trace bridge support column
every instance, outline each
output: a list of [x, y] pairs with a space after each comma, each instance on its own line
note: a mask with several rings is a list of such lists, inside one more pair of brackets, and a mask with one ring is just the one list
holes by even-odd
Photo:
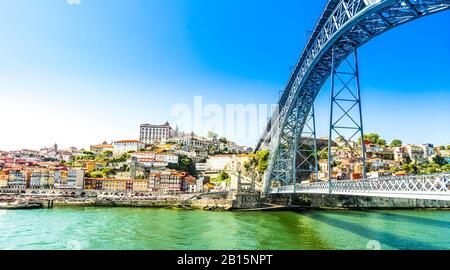
[[314, 180], [318, 180], [318, 166], [317, 143], [316, 133], [315, 118], [315, 110], [313, 105], [308, 115], [298, 142], [295, 168], [296, 174], [296, 179], [300, 182], [309, 178]]
[[[360, 173], [362, 178], [366, 178], [366, 151], [364, 141], [363, 119], [362, 117], [360, 87], [358, 63], [357, 49], [353, 47], [353, 52], [354, 62], [352, 63], [347, 59], [344, 60], [338, 69], [337, 59], [349, 49], [347, 48], [334, 45], [332, 52], [332, 63], [330, 113], [329, 138], [328, 147], [328, 168], [329, 192], [332, 193], [333, 170], [334, 160], [335, 155], [341, 158], [342, 173], [335, 178], [340, 179], [350, 179], [352, 174], [356, 173]], [[333, 136], [337, 137], [335, 141], [340, 148], [333, 149]]]

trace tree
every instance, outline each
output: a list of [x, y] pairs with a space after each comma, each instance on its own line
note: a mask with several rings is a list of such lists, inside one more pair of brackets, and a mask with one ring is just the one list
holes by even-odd
[[207, 137], [212, 140], [216, 140], [218, 136], [218, 134], [212, 131], [208, 131], [208, 133]]
[[377, 143], [380, 138], [380, 136], [378, 134], [374, 133], [367, 133], [369, 134], [365, 134], [364, 137], [365, 139], [370, 141], [370, 143], [375, 144]]
[[176, 164], [169, 164], [168, 168], [170, 169], [174, 169], [175, 170], [189, 173], [189, 174], [194, 176], [197, 174], [194, 161], [192, 159], [185, 155], [180, 155], [178, 158], [178, 163]]
[[262, 174], [264, 173], [268, 166], [269, 154], [269, 150], [263, 150], [265, 151], [260, 151], [256, 153], [257, 161], [258, 159], [257, 171]]
[[398, 139], [394, 139], [391, 143], [390, 146], [393, 147], [401, 147], [403, 145], [402, 141]]
[[449, 150], [450, 150], [450, 145], [447, 145], [446, 149]]
[[225, 137], [221, 137], [220, 139], [219, 137], [219, 142], [224, 143], [222, 144], [227, 144], [228, 142], [228, 141]]
[[433, 162], [441, 166], [446, 165], [447, 163], [447, 161], [442, 157], [438, 155], [437, 156], [433, 158]]
[[386, 140], [382, 139], [378, 139], [377, 142], [377, 144], [381, 146], [385, 146], [386, 144]]

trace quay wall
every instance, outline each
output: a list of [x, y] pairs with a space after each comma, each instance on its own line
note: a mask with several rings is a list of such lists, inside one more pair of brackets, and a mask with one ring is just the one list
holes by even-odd
[[81, 201], [59, 200], [55, 200], [52, 207], [127, 207], [150, 208], [171, 208], [188, 209], [211, 210], [221, 210], [225, 211], [227, 210], [231, 210], [233, 203], [232, 201], [224, 199], [212, 199], [190, 200], [178, 200], [174, 199], [170, 200], [109, 200], [96, 199], [92, 200]]
[[344, 195], [320, 194], [272, 194], [264, 200], [267, 202], [282, 205], [289, 207], [297, 207], [309, 209], [348, 209], [352, 210], [363, 209], [372, 209], [376, 210], [387, 209], [450, 209], [450, 201], [431, 200], [419, 199], [393, 198], [354, 196]]

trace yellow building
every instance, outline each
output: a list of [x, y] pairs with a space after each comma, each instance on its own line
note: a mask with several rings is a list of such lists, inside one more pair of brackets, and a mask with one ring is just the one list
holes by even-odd
[[148, 180], [142, 179], [124, 179], [102, 178], [86, 178], [84, 181], [84, 189], [89, 190], [94, 190], [114, 192], [144, 192], [148, 191]]
[[0, 175], [0, 188], [3, 188], [8, 186], [8, 175], [4, 174], [6, 175]]

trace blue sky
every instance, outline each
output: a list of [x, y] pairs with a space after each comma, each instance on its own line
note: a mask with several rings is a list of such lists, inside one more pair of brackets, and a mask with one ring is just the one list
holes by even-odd
[[[233, 104], [274, 104], [289, 75], [289, 67], [294, 65], [306, 41], [306, 31], [312, 29], [327, 1], [269, 0], [265, 1], [247, 0], [109, 0], [81, 0], [80, 5], [70, 5], [64, 0], [0, 0], [0, 14], [2, 18], [0, 52], [0, 113], [3, 122], [0, 137], [0, 149], [39, 148], [56, 142], [63, 147], [83, 147], [106, 140], [137, 139], [139, 124], [174, 121], [170, 110], [175, 104], [184, 103], [192, 105], [194, 96], [202, 96], [204, 103]], [[450, 12], [446, 11], [402, 26], [376, 38], [359, 50], [365, 132], [376, 132], [389, 141], [396, 137], [410, 143], [432, 142], [438, 144], [450, 143], [450, 62]], [[318, 136], [327, 135], [329, 88], [327, 84], [318, 97], [316, 104]], [[252, 145], [254, 141], [235, 138], [241, 143]]]

